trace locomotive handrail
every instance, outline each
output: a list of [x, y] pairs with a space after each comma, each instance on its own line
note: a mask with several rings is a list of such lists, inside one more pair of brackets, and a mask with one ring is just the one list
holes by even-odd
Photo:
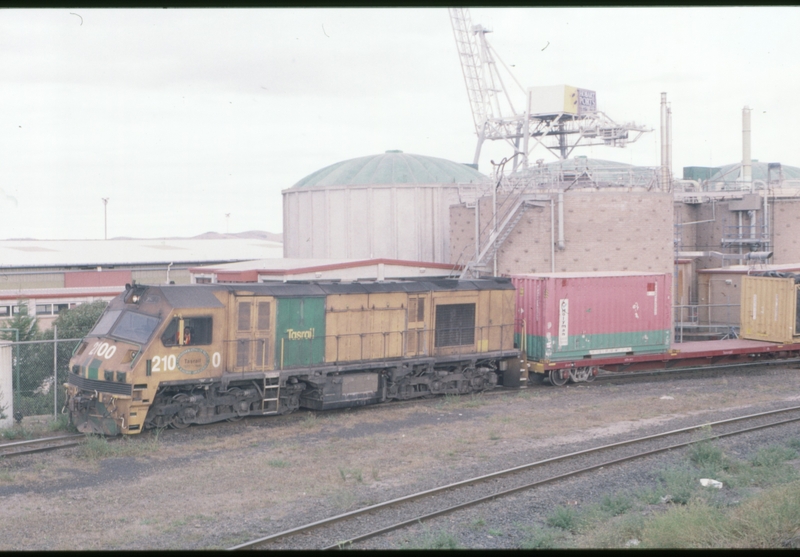
[[[514, 334], [514, 325], [508, 324], [468, 327], [431, 328], [410, 329], [399, 331], [381, 331], [362, 333], [347, 333], [299, 339], [281, 338], [273, 363], [269, 365], [271, 357], [263, 351], [261, 363], [250, 360], [243, 366], [236, 360], [237, 342], [257, 342], [264, 339], [229, 339], [225, 341], [233, 355], [232, 373], [248, 371], [256, 370], [263, 371], [288, 369], [303, 365], [310, 366], [337, 363], [352, 363], [369, 361], [384, 362], [401, 358], [475, 354], [511, 349], [507, 344]], [[304, 352], [305, 356], [300, 362], [286, 363], [289, 343], [296, 347], [306, 345]], [[459, 340], [471, 337], [472, 343], [436, 345], [436, 337], [442, 333], [454, 335]], [[314, 349], [322, 351], [323, 361], [314, 361], [313, 354]], [[408, 341], [412, 336], [416, 336], [413, 343]], [[409, 350], [409, 346], [413, 346], [415, 350]]]

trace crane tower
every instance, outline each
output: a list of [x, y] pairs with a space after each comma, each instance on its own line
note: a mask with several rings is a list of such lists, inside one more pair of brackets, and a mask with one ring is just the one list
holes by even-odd
[[[565, 86], [523, 88], [487, 41], [486, 36], [491, 31], [480, 25], [473, 25], [467, 8], [449, 8], [450, 18], [478, 138], [473, 163], [477, 165], [483, 143], [487, 140], [503, 140], [513, 148], [512, 171], [527, 167], [529, 155], [538, 144], [560, 159], [566, 159], [577, 146], [602, 145], [620, 147], [637, 140], [643, 133], [651, 130], [633, 123], [618, 124], [597, 108], [594, 91]], [[501, 74], [498, 62], [519, 90], [516, 108], [511, 94]]]

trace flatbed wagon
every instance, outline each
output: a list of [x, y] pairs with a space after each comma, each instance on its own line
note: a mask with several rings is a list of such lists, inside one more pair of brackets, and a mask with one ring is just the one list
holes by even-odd
[[624, 353], [564, 361], [531, 361], [527, 363], [529, 372], [546, 374], [553, 385], [563, 385], [570, 379], [576, 382], [593, 380], [600, 370], [615, 372], [629, 372], [704, 366], [719, 366], [800, 358], [800, 343], [782, 344], [742, 339], [721, 340], [672, 343], [668, 351], [656, 354], [632, 354]]

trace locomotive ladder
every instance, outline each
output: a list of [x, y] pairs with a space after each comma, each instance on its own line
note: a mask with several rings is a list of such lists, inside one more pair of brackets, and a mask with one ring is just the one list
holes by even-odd
[[261, 408], [262, 414], [268, 415], [273, 414], [277, 414], [279, 409], [279, 396], [280, 392], [279, 377], [264, 377], [262, 400]]

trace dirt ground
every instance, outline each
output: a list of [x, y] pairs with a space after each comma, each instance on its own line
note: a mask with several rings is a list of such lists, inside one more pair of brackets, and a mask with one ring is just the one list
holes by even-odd
[[276, 418], [260, 418], [132, 437], [110, 444], [121, 456], [90, 458], [79, 448], [0, 461], [0, 550], [40, 550], [225, 548], [266, 533], [304, 523], [315, 513], [329, 514], [388, 499], [414, 490], [468, 477], [473, 471], [499, 469], [531, 461], [542, 450], [585, 440], [600, 445], [604, 439], [623, 433], [636, 434], [655, 427], [666, 429], [678, 420], [693, 416], [697, 423], [714, 419], [721, 413], [746, 414], [754, 407], [789, 405], [800, 400], [800, 373], [795, 369], [768, 368], [677, 380], [661, 379], [633, 384], [597, 383], [558, 388], [536, 386], [516, 392], [445, 398], [324, 413], [303, 412]]

